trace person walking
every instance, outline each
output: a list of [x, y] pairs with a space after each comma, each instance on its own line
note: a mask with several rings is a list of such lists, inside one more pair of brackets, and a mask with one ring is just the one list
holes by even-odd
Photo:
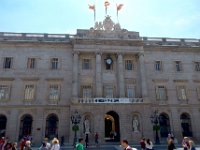
[[189, 150], [196, 150], [194, 142], [191, 140], [189, 140]]
[[52, 146], [50, 150], [60, 150], [60, 147], [59, 140], [56, 138], [55, 137], [52, 141]]
[[141, 150], [145, 150], [146, 149], [145, 138], [141, 139], [140, 143], [141, 149]]
[[153, 150], [153, 145], [152, 141], [149, 140], [151, 139], [147, 139], [145, 142], [146, 150]]
[[48, 150], [47, 146], [45, 142], [42, 142], [42, 144], [40, 148], [38, 149], [41, 150]]
[[94, 136], [95, 140], [96, 147], [98, 147], [99, 141], [99, 136], [97, 131]]
[[125, 139], [121, 141], [121, 145], [124, 150], [132, 150], [132, 149], [129, 145], [127, 139], [126, 141]]
[[89, 138], [87, 133], [85, 139], [86, 148], [88, 148]]
[[47, 149], [50, 150], [51, 149], [51, 145], [48, 141], [48, 138], [44, 138], [43, 142], [45, 142]]
[[24, 150], [32, 150], [31, 147], [31, 141], [28, 140], [28, 142], [27, 140], [23, 149]]
[[17, 150], [17, 142], [14, 142], [12, 145], [12, 150]]
[[176, 149], [174, 142], [174, 140], [173, 139], [169, 139], [168, 142], [168, 150], [172, 150]]
[[83, 146], [84, 142], [83, 138], [80, 138], [79, 141], [80, 142], [76, 144], [76, 150], [84, 150], [84, 144]]
[[184, 137], [182, 143], [183, 149], [185, 150], [189, 150], [190, 145], [189, 147], [189, 141], [190, 139], [188, 137]]

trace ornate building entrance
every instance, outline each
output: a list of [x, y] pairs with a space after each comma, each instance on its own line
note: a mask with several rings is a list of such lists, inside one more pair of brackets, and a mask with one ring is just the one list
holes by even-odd
[[105, 141], [108, 142], [116, 142], [120, 141], [120, 130], [119, 117], [117, 113], [113, 111], [108, 112], [105, 116]]

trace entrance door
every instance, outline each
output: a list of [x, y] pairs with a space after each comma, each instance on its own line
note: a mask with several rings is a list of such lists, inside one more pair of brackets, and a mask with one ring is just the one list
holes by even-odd
[[0, 138], [3, 137], [5, 137], [6, 128], [7, 120], [6, 116], [2, 115], [0, 115]]
[[58, 117], [54, 114], [52, 114], [48, 116], [46, 120], [46, 127], [45, 136], [49, 138], [49, 139], [53, 139], [54, 137], [58, 137], [58, 121], [59, 123]]
[[32, 116], [28, 115], [24, 115], [21, 119], [20, 124], [20, 130], [19, 139], [24, 138], [22, 137], [27, 136], [31, 135], [32, 129], [32, 123], [33, 121]]
[[117, 113], [113, 111], [108, 112], [105, 116], [105, 141], [110, 142], [119, 142], [120, 140], [120, 132], [119, 117]]
[[169, 136], [167, 135], [171, 132], [170, 125], [169, 116], [168, 115], [163, 113], [163, 114], [160, 115], [159, 119], [160, 129], [160, 133], [161, 137], [165, 138]]
[[191, 120], [189, 114], [183, 113], [185, 114], [182, 114], [180, 118], [181, 120], [182, 133], [183, 137], [187, 136], [188, 137], [192, 137], [192, 133]]

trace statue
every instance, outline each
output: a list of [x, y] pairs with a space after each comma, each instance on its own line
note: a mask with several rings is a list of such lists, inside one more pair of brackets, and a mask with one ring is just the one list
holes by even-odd
[[103, 30], [103, 26], [102, 22], [95, 22], [95, 24], [94, 29], [97, 30]]
[[121, 31], [121, 27], [119, 23], [116, 23], [114, 26], [114, 30], [117, 31]]
[[90, 123], [88, 119], [86, 118], [84, 122], [84, 128], [85, 134], [89, 134], [90, 132]]
[[135, 132], [139, 132], [139, 122], [137, 117], [135, 116], [134, 116], [132, 124], [133, 128], [134, 133]]

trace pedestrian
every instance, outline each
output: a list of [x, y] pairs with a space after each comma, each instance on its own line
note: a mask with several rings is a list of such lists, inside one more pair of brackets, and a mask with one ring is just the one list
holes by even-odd
[[98, 132], [96, 132], [94, 138], [95, 136], [95, 143], [98, 148], [99, 141], [99, 137]]
[[32, 150], [31, 147], [31, 141], [28, 140], [28, 142], [27, 140], [23, 149], [24, 150]]
[[189, 140], [189, 150], [196, 150], [194, 142], [191, 140]]
[[140, 142], [141, 150], [145, 150], [146, 149], [145, 138], [142, 138]]
[[168, 142], [168, 150], [172, 150], [176, 149], [174, 142], [174, 140], [173, 139], [169, 139]]
[[12, 143], [8, 142], [7, 142], [4, 148], [4, 150], [12, 150]]
[[48, 150], [47, 146], [45, 142], [42, 142], [42, 144], [40, 148], [38, 149], [41, 150]]
[[145, 142], [146, 150], [153, 150], [153, 145], [152, 141], [149, 140], [151, 139], [147, 139]]
[[121, 141], [121, 145], [124, 150], [132, 150], [132, 149], [129, 145], [127, 140], [125, 139]]
[[79, 141], [80, 142], [76, 144], [76, 150], [84, 150], [84, 144], [83, 146], [84, 142], [83, 138], [80, 138]]
[[51, 150], [60, 150], [59, 140], [56, 138], [55, 137], [52, 141], [52, 145]]
[[86, 148], [88, 148], [89, 138], [87, 133], [85, 139]]
[[184, 137], [182, 143], [183, 149], [185, 150], [189, 150], [190, 145], [189, 147], [189, 141], [190, 139], [188, 137]]
[[14, 142], [12, 145], [12, 150], [17, 150], [17, 142]]
[[50, 150], [51, 149], [51, 145], [48, 141], [48, 138], [44, 138], [43, 142], [47, 143], [46, 144], [47, 149]]

